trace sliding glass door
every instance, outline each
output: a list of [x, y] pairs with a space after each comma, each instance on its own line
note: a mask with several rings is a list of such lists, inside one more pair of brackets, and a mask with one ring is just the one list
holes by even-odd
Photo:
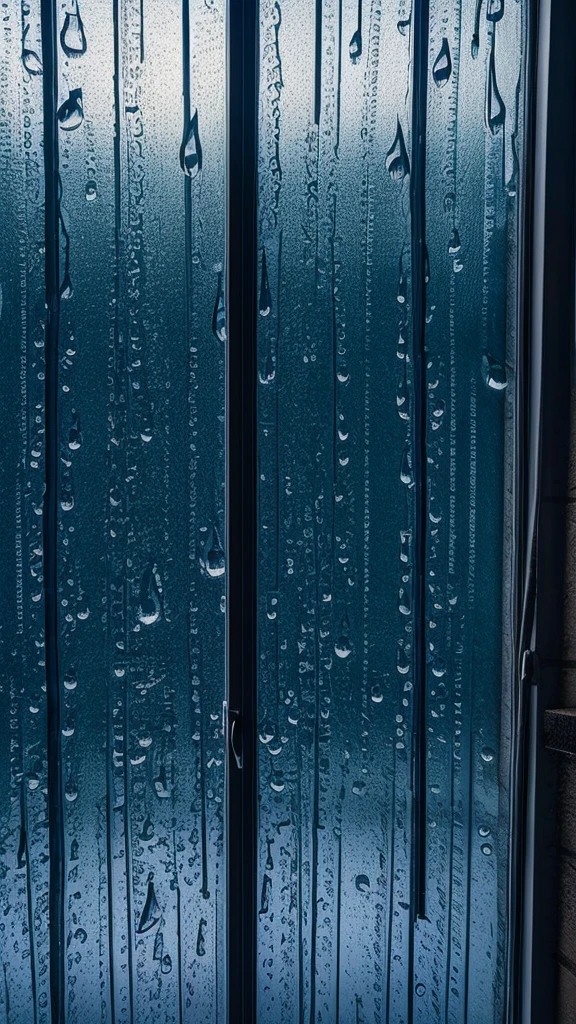
[[[530, 0], [524, 0], [225, 0], [5, 0], [0, 29], [0, 328], [3, 429], [0, 457], [0, 713], [5, 725], [0, 747], [0, 1024], [369, 1024], [504, 1024], [511, 936], [510, 807], [515, 705], [518, 375]], [[255, 979], [256, 1009], [238, 991]]]

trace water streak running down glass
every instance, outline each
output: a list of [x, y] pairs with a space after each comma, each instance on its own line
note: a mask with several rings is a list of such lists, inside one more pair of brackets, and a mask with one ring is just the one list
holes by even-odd
[[[58, 649], [61, 714], [61, 802], [63, 810], [64, 1006], [67, 1024], [225, 1021], [224, 759], [221, 709], [225, 691], [224, 418], [225, 348], [225, 0], [153, 3], [148, 0], [68, 0], [57, 7], [60, 299], [58, 366]], [[1, 26], [2, 107], [0, 216], [5, 230], [0, 263], [4, 435], [2, 459], [1, 711], [10, 736], [0, 749], [1, 931], [0, 1021], [5, 1024], [46, 1024], [50, 1021], [48, 904], [49, 866], [42, 528], [45, 445], [44, 414], [44, 202], [41, 4], [8, 0]]]
[[[464, 1021], [483, 1024], [503, 1021], [506, 976], [512, 619], [511, 604], [518, 250], [528, 3], [430, 0], [427, 68], [411, 65], [414, 41], [411, 4], [376, 0], [261, 0], [260, 22], [259, 248], [265, 294], [259, 322], [259, 829], [258, 984], [259, 1018], [269, 1024]], [[423, 330], [416, 323], [411, 182], [421, 158], [413, 140], [412, 113], [415, 87], [427, 94]], [[425, 915], [417, 917], [414, 845], [424, 846]], [[424, 371], [418, 381], [414, 366], [424, 353]], [[422, 588], [422, 621], [417, 619], [418, 587]], [[414, 771], [421, 757], [424, 793]], [[425, 411], [418, 432], [416, 409]]]

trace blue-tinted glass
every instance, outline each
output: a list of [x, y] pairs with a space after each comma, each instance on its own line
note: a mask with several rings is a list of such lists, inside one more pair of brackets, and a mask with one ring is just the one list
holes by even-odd
[[[511, 606], [519, 192], [521, 185], [527, 4], [431, 0], [427, 67], [414, 67], [411, 5], [349, 0], [262, 0], [260, 5], [259, 630], [259, 830], [258, 991], [260, 1019], [273, 1022], [501, 1022], [507, 949], [508, 821], [512, 610]], [[411, 133], [414, 81], [423, 75], [427, 81], [425, 334], [413, 333], [411, 162], [420, 158]], [[416, 917], [416, 868], [420, 846], [425, 845], [425, 917]], [[424, 593], [424, 644], [418, 653], [417, 589]], [[415, 374], [415, 345], [425, 347], [423, 380]], [[425, 389], [424, 443], [415, 427]], [[424, 792], [418, 790], [417, 746], [424, 762]], [[424, 698], [424, 730], [416, 711]], [[423, 479], [425, 503], [416, 500]]]
[[[60, 229], [58, 594], [64, 848], [64, 995], [66, 1024], [225, 1021], [225, 867], [223, 859], [224, 767], [222, 725], [225, 617], [224, 504], [225, 2], [133, 0], [69, 0], [58, 7], [58, 121]], [[15, 0], [5, 5], [2, 30], [2, 223], [8, 225], [0, 259], [4, 306], [1, 324], [5, 365], [1, 390], [7, 429], [2, 456], [3, 575], [0, 698], [14, 741], [1, 747], [2, 895], [0, 1020], [17, 1024], [48, 1021], [46, 711], [42, 642], [43, 613], [42, 570], [44, 252], [40, 2], [22, 5]]]
[[23, 9], [16, 2], [3, 9], [0, 31], [0, 222], [3, 228], [0, 249], [0, 315], [2, 438], [0, 461], [0, 555], [3, 567], [0, 589], [0, 716], [2, 723], [0, 750], [0, 1021], [45, 1023], [48, 1019], [48, 945], [47, 716], [44, 651], [43, 569], [44, 407], [44, 190], [40, 0], [34, 0]]

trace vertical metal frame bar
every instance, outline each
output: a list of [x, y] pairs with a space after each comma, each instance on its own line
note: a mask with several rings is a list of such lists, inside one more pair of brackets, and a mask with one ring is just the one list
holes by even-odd
[[576, 68], [573, 55], [573, 42], [576, 37], [576, 9], [571, 0], [541, 0], [539, 7], [538, 72], [536, 111], [532, 300], [531, 402], [532, 430], [538, 445], [534, 537], [535, 610], [524, 631], [534, 653], [532, 674], [524, 681], [528, 726], [526, 766], [525, 861], [523, 900], [523, 953], [521, 1005], [518, 1018], [525, 1024], [556, 1019], [558, 919], [558, 832], [557, 811], [558, 755], [545, 748], [543, 729], [544, 710], [559, 706], [561, 687], [565, 566], [565, 497], [567, 490], [570, 433], [570, 404], [574, 354], [574, 235], [576, 204]]
[[256, 881], [257, 847], [256, 825], [257, 791], [255, 738], [257, 699], [257, 463], [256, 440], [257, 398], [256, 393], [257, 177], [258, 0], [228, 0], [228, 154], [227, 293], [229, 340], [227, 374], [227, 557], [228, 561], [227, 712], [227, 801], [228, 821], [227, 854], [228, 905], [228, 1024], [246, 1024], [256, 1020]]

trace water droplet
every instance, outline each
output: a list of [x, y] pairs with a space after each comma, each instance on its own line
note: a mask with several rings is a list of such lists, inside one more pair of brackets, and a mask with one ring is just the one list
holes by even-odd
[[182, 169], [186, 175], [193, 179], [202, 171], [202, 149], [199, 136], [198, 123], [198, 112], [195, 111], [189, 123], [187, 130], [184, 135], [180, 150], [180, 162]]
[[413, 486], [414, 482], [413, 476], [411, 455], [409, 443], [407, 443], [404, 449], [401, 462], [400, 475], [401, 482], [409, 486]]
[[492, 22], [496, 22], [501, 20], [504, 14], [504, 0], [487, 0], [486, 19]]
[[76, 689], [78, 682], [77, 675], [76, 671], [74, 667], [70, 667], [64, 676], [63, 681], [65, 689], [72, 691]]
[[87, 201], [90, 202], [94, 201], [97, 197], [97, 189], [96, 182], [91, 179], [87, 181], [85, 188], [85, 196]]
[[262, 249], [261, 272], [259, 300], [259, 314], [263, 317], [267, 317], [271, 310], [271, 295], [269, 286], [265, 248]]
[[86, 51], [87, 46], [83, 23], [80, 14], [77, 0], [70, 0], [69, 6], [65, 16], [64, 23], [60, 35], [60, 40], [63, 51], [70, 58], [82, 56]]
[[407, 295], [407, 285], [406, 276], [404, 272], [402, 256], [401, 255], [399, 263], [399, 276], [397, 294], [397, 302], [401, 305], [405, 304]]
[[366, 789], [366, 784], [362, 779], [353, 783], [352, 788], [352, 792], [356, 795], [360, 796], [364, 794]]
[[405, 36], [409, 27], [410, 27], [411, 18], [409, 17], [402, 20], [397, 21], [397, 29], [399, 33], [403, 36]]
[[73, 287], [71, 277], [68, 269], [66, 269], [63, 280], [60, 287], [60, 297], [64, 300], [68, 300], [72, 297], [73, 293]]
[[371, 699], [374, 703], [379, 704], [383, 702], [384, 697], [381, 688], [379, 684], [374, 684], [371, 689]]
[[66, 800], [69, 802], [73, 802], [77, 799], [78, 793], [78, 789], [76, 783], [70, 780], [66, 785], [64, 791]]
[[165, 954], [162, 958], [161, 965], [161, 972], [164, 976], [172, 972], [172, 962], [171, 958], [169, 954]]
[[486, 843], [481, 845], [481, 850], [482, 854], [486, 856], [490, 856], [492, 853], [492, 847], [490, 844]]
[[495, 754], [492, 748], [484, 747], [481, 752], [481, 756], [482, 760], [488, 763], [492, 762], [494, 760]]
[[399, 610], [402, 615], [409, 616], [411, 613], [411, 591], [402, 587], [399, 590]]
[[267, 848], [267, 856], [265, 866], [267, 871], [272, 871], [274, 868], [274, 864], [272, 854], [272, 847], [275, 842], [274, 838], [266, 838]]
[[78, 88], [70, 91], [67, 99], [62, 103], [57, 112], [57, 116], [60, 126], [63, 130], [70, 131], [77, 129], [82, 123], [84, 116], [83, 108], [82, 89]]
[[432, 673], [436, 678], [440, 678], [444, 676], [446, 672], [446, 663], [443, 658], [442, 658], [436, 654], [432, 662]]
[[261, 893], [261, 899], [259, 913], [262, 916], [268, 914], [269, 910], [269, 904], [272, 887], [272, 881], [268, 874], [264, 874], [262, 882]]
[[144, 571], [141, 579], [138, 610], [137, 615], [139, 622], [145, 625], [151, 625], [158, 621], [162, 613], [162, 589], [160, 577], [154, 563], [150, 562], [148, 566]]
[[78, 928], [74, 934], [74, 939], [82, 944], [85, 944], [87, 940], [87, 932], [82, 928]]
[[275, 378], [275, 370], [274, 361], [271, 353], [269, 352], [266, 359], [264, 370], [259, 372], [259, 379], [261, 383], [266, 385], [271, 383]]
[[474, 60], [477, 58], [479, 51], [479, 35], [476, 31], [472, 36], [471, 47], [471, 55]]
[[484, 353], [482, 360], [482, 367], [484, 380], [488, 387], [498, 391], [504, 390], [507, 385], [506, 367], [488, 353]]
[[20, 833], [19, 844], [17, 854], [17, 868], [21, 869], [27, 864], [27, 841], [26, 830], [24, 826], [20, 826]]
[[62, 728], [62, 735], [67, 738], [71, 737], [75, 731], [75, 727], [74, 723], [72, 719], [67, 719], [66, 723]]
[[349, 44], [349, 55], [353, 64], [357, 64], [362, 54], [362, 35], [360, 29], [357, 29], [354, 33]]
[[487, 826], [480, 826], [478, 829], [478, 834], [479, 832], [480, 837], [484, 838], [488, 837], [491, 833], [491, 829]]
[[79, 858], [79, 844], [77, 839], [73, 839], [71, 843], [70, 852], [70, 861], [77, 861]]
[[418, 983], [415, 987], [415, 991], [417, 996], [421, 997], [425, 994], [426, 990], [426, 986], [422, 983]]
[[349, 638], [349, 622], [346, 612], [342, 618], [340, 628], [340, 634], [334, 645], [334, 649], [337, 656], [342, 659], [346, 659], [351, 654], [351, 646]]
[[80, 427], [80, 422], [78, 414], [73, 413], [72, 424], [69, 431], [68, 438], [68, 447], [72, 450], [76, 450], [80, 449], [82, 442], [82, 435]]
[[161, 962], [164, 954], [164, 946], [163, 933], [160, 929], [156, 934], [154, 939], [153, 956], [153, 960]]
[[386, 155], [385, 163], [391, 178], [399, 181], [403, 180], [405, 176], [410, 173], [410, 167], [408, 155], [405, 144], [402, 130], [398, 117], [397, 120], [397, 128], [394, 140]]
[[196, 955], [201, 957], [206, 955], [206, 937], [207, 919], [201, 918], [199, 922], [196, 945]]
[[496, 79], [495, 66], [494, 48], [492, 48], [490, 57], [487, 88], [486, 93], [486, 110], [485, 112], [486, 124], [492, 135], [496, 134], [505, 123], [506, 113], [505, 105], [499, 92]]
[[208, 532], [207, 540], [204, 544], [200, 560], [200, 564], [203, 574], [213, 578], [218, 578], [225, 574], [225, 557], [218, 531], [216, 526], [212, 526]]
[[434, 81], [437, 87], [441, 88], [447, 84], [452, 72], [452, 63], [448, 41], [445, 36], [442, 41], [442, 45], [434, 63], [432, 71]]
[[26, 46], [25, 41], [31, 25], [26, 25], [23, 35], [22, 56], [22, 60], [25, 70], [32, 76], [41, 75], [43, 71], [42, 60], [36, 51]]
[[31, 791], [35, 791], [40, 786], [40, 780], [37, 774], [31, 773], [28, 777], [28, 786]]
[[370, 880], [366, 874], [359, 874], [356, 876], [355, 883], [356, 889], [360, 892], [366, 892], [370, 891]]
[[165, 766], [163, 764], [159, 770], [158, 776], [153, 781], [154, 787], [156, 794], [159, 799], [166, 799], [170, 797], [170, 788], [169, 790]]
[[411, 531], [400, 531], [400, 540], [401, 544], [400, 549], [400, 560], [405, 563], [410, 562], [411, 551], [412, 535]]
[[405, 675], [410, 671], [410, 660], [405, 649], [399, 646], [397, 654], [397, 670], [400, 674]]
[[153, 873], [148, 874], [148, 883], [147, 894], [143, 910], [136, 930], [138, 934], [144, 934], [153, 928], [161, 920], [161, 911], [157, 901], [153, 881]]
[[451, 233], [448, 245], [448, 251], [449, 255], [453, 256], [460, 252], [461, 248], [461, 243], [459, 234], [458, 229], [454, 227]]
[[225, 297], [223, 285], [223, 274], [220, 270], [218, 277], [217, 291], [213, 313], [212, 322], [212, 330], [215, 336], [219, 341], [224, 342], [227, 340], [227, 329], [226, 316]]

